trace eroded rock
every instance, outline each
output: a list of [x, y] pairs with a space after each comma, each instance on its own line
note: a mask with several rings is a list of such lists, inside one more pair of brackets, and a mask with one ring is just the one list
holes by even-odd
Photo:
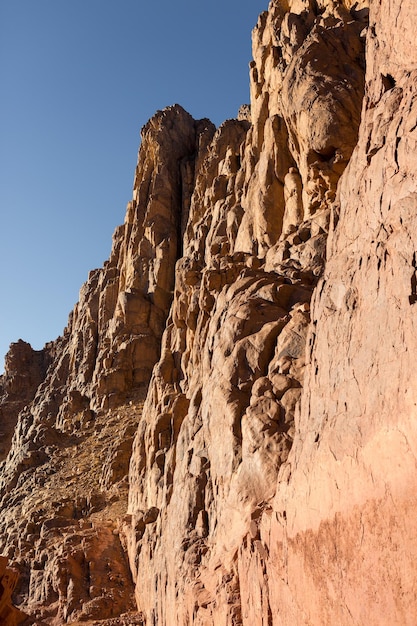
[[[17, 600], [41, 623], [58, 624], [77, 620], [172, 625], [234, 625], [414, 624], [417, 618], [414, 594], [416, 576], [414, 384], [413, 380], [414, 308], [417, 297], [415, 230], [415, 40], [412, 25], [417, 12], [411, 1], [383, 0], [368, 7], [367, 0], [273, 0], [254, 28], [250, 103], [216, 130], [207, 120], [195, 121], [178, 104], [156, 114], [143, 129], [133, 194], [123, 225], [116, 230], [110, 260], [90, 274], [63, 335], [40, 357], [25, 345], [13, 349], [1, 385], [8, 432], [0, 475], [2, 499], [1, 533], [4, 549], [22, 574]], [[20, 352], [31, 365], [22, 371]], [[19, 395], [29, 380], [25, 399]]]

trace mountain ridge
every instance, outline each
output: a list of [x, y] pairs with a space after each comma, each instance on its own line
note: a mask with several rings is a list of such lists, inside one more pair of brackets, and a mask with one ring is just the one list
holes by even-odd
[[[195, 120], [177, 104], [156, 113], [142, 130], [132, 198], [123, 224], [115, 230], [110, 260], [89, 275], [62, 337], [36, 352], [23, 342], [12, 345], [1, 381], [4, 446], [0, 477], [2, 550], [22, 577], [14, 602], [31, 616], [28, 623], [57, 624], [113, 620], [150, 625], [234, 625], [413, 624], [415, 617], [415, 500], [413, 351], [415, 286], [414, 219], [416, 173], [414, 151], [416, 75], [411, 59], [417, 57], [410, 26], [416, 11], [411, 1], [272, 0], [253, 31], [253, 60], [250, 67], [251, 105], [216, 129], [209, 120]], [[384, 597], [374, 591], [384, 586]]]

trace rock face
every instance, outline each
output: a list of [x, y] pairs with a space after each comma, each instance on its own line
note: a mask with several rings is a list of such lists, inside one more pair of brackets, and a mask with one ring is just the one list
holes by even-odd
[[413, 373], [417, 292], [415, 225], [416, 208], [417, 48], [413, 31], [417, 8], [407, 0], [273, 0], [253, 31], [253, 60], [250, 71], [251, 102], [216, 130], [208, 120], [194, 121], [178, 104], [157, 113], [143, 129], [132, 202], [128, 204], [125, 224], [115, 231], [110, 261], [90, 274], [62, 337], [37, 354], [22, 342], [13, 346], [1, 381], [4, 459], [0, 470], [2, 547], [22, 576], [16, 600], [38, 625], [118, 618], [121, 623], [173, 626], [245, 625], [304, 626], [414, 625], [417, 621], [416, 429], [413, 418], [417, 403]]
[[26, 615], [14, 607], [11, 600], [11, 596], [17, 583], [18, 575], [16, 571], [7, 567], [8, 560], [4, 557], [0, 557], [0, 617], [1, 623], [5, 626], [16, 626], [26, 620]]
[[134, 609], [132, 581], [117, 521], [126, 514], [127, 476], [133, 438], [140, 416], [147, 384], [160, 352], [160, 342], [171, 303], [174, 284], [175, 261], [181, 253], [181, 244], [199, 161], [214, 133], [214, 126], [207, 120], [196, 122], [178, 105], [157, 113], [143, 129], [132, 201], [128, 204], [125, 224], [115, 231], [111, 256], [102, 269], [90, 272], [62, 337], [37, 353], [22, 341], [12, 345], [1, 381], [2, 397], [3, 461], [0, 472], [2, 548], [22, 574], [17, 598], [37, 620], [60, 624], [71, 620], [113, 617]]
[[[271, 519], [275, 518], [274, 499], [280, 474], [286, 481], [306, 367], [306, 344], [310, 329], [310, 300], [314, 288], [323, 271], [330, 212], [335, 209], [337, 183], [356, 145], [364, 87], [364, 33], [368, 11], [349, 12], [345, 6], [328, 7], [299, 3], [290, 10], [282, 3], [272, 3], [268, 13], [262, 15], [254, 32], [254, 60], [251, 70], [251, 124], [244, 137], [244, 121], [226, 123], [218, 130], [196, 182], [184, 244], [184, 255], [177, 266], [174, 300], [163, 341], [161, 358], [154, 371], [131, 461], [129, 504], [131, 527], [126, 527], [131, 567], [136, 583], [136, 602], [150, 624], [195, 624], [284, 623], [269, 591], [276, 578], [268, 579]], [[150, 521], [146, 521], [149, 510], [154, 512]]]
[[37, 389], [44, 378], [50, 361], [48, 346], [42, 351], [34, 351], [28, 343], [21, 340], [10, 345], [10, 349], [5, 359], [5, 372], [0, 378], [0, 412], [1, 436], [0, 459], [4, 460], [10, 448], [11, 441], [20, 411], [33, 400]]
[[[367, 84], [358, 143], [353, 157], [339, 185], [338, 222], [331, 235], [325, 272], [315, 292], [308, 355], [308, 369], [290, 470], [292, 479], [279, 485], [274, 502], [275, 511], [286, 510], [286, 520], [274, 520], [271, 529], [274, 562], [286, 552], [287, 579], [278, 578], [274, 591], [274, 610], [279, 607], [285, 623], [385, 624], [415, 624], [417, 613], [415, 592], [417, 543], [416, 538], [416, 428], [415, 421], [416, 391], [412, 364], [415, 342], [415, 266], [417, 194], [416, 128], [417, 46], [410, 26], [417, 15], [415, 3], [388, 1], [371, 3], [370, 24], [367, 40]], [[297, 603], [304, 597], [303, 616]]]

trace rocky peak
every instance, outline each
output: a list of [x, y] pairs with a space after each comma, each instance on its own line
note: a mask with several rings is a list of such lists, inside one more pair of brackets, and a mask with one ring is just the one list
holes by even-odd
[[32, 401], [38, 388], [43, 381], [51, 358], [47, 347], [40, 351], [33, 350], [29, 344], [19, 339], [18, 343], [12, 343], [6, 356], [4, 373], [0, 378], [0, 409], [1, 437], [0, 460], [4, 460], [8, 452], [13, 434], [17, 421], [19, 412]]
[[34, 351], [29, 344], [20, 339], [18, 342], [11, 344], [9, 351], [5, 358], [5, 369], [1, 379], [2, 393], [7, 395], [11, 399], [16, 399], [25, 400], [29, 402], [33, 397], [36, 390], [45, 377], [48, 364], [48, 354], [47, 350]]
[[157, 113], [142, 129], [132, 200], [128, 205], [124, 224], [115, 231], [110, 259], [89, 275], [62, 337], [37, 354], [26, 343], [13, 346], [2, 382], [2, 410], [12, 414], [0, 474], [2, 548], [22, 576], [15, 600], [38, 625], [89, 622], [154, 625], [234, 625], [413, 624], [416, 620], [416, 558], [413, 348], [415, 341], [413, 307], [416, 300], [415, 207], [415, 81], [412, 1], [386, 0], [370, 4], [364, 0], [272, 0], [253, 31], [253, 59], [250, 70], [251, 103], [217, 129], [207, 120], [196, 121], [177, 104]]
[[[80, 298], [71, 315], [63, 336], [49, 346], [46, 352], [36, 353], [25, 343], [13, 344], [6, 360], [6, 372], [2, 379], [2, 417], [9, 430], [3, 440], [5, 462], [0, 480], [3, 499], [3, 530], [8, 554], [20, 558], [22, 595], [29, 598], [35, 614], [38, 606], [47, 605], [46, 612], [66, 621], [74, 610], [66, 591], [60, 592], [60, 575], [75, 580], [76, 573], [66, 547], [57, 540], [62, 555], [58, 563], [48, 552], [59, 527], [71, 536], [77, 531], [85, 546], [91, 543], [87, 530], [92, 527], [104, 546], [95, 548], [100, 570], [104, 547], [114, 560], [122, 549], [118, 539], [113, 539], [115, 501], [123, 500], [128, 492], [126, 479], [132, 442], [145, 388], [160, 352], [160, 343], [173, 296], [175, 265], [181, 253], [183, 234], [188, 217], [197, 169], [216, 128], [207, 120], [196, 121], [178, 104], [157, 113], [142, 130], [132, 200], [128, 205], [124, 224], [115, 230], [110, 258], [101, 269], [93, 270], [80, 291]], [[113, 608], [106, 609], [98, 598], [86, 610], [88, 615], [119, 614], [122, 606], [133, 608], [126, 592], [113, 596]], [[99, 510], [105, 510], [98, 521], [76, 529], [79, 521]], [[16, 548], [28, 534], [37, 542], [28, 549]], [[88, 588], [75, 592], [75, 603], [90, 597]], [[70, 487], [74, 477], [82, 472], [85, 480]], [[123, 567], [118, 575], [128, 582], [130, 574]], [[86, 552], [82, 549], [77, 558], [86, 561]], [[103, 465], [98, 469], [93, 459], [101, 458]], [[26, 524], [21, 525], [23, 501]], [[112, 410], [120, 406], [121, 412], [113, 416]], [[67, 452], [78, 455], [78, 464]], [[65, 489], [65, 496], [59, 495], [60, 485]], [[36, 579], [44, 591], [38, 590]]]

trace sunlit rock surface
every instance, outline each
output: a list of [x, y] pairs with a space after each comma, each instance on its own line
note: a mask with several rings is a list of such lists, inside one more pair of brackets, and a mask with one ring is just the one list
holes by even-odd
[[179, 626], [235, 626], [414, 625], [417, 621], [416, 447], [414, 366], [417, 294], [416, 92], [417, 48], [414, 34], [417, 12], [412, 0], [273, 0], [253, 30], [253, 60], [250, 67], [251, 102], [217, 129], [207, 120], [196, 121], [177, 104], [157, 113], [143, 129], [132, 197], [124, 224], [115, 231], [110, 260], [90, 274], [62, 337], [38, 353], [22, 342], [12, 345], [1, 382], [2, 464], [0, 469], [2, 549], [22, 575], [14, 600], [38, 625], [83, 622]]

